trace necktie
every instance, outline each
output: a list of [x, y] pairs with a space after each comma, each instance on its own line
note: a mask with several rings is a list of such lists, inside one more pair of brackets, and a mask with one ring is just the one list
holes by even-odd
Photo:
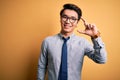
[[61, 62], [59, 74], [58, 80], [67, 80], [68, 73], [66, 72], [68, 72], [67, 69], [67, 44], [66, 44], [68, 39], [70, 38], [68, 37], [69, 38], [65, 38], [63, 37], [64, 42], [62, 47], [62, 51]]

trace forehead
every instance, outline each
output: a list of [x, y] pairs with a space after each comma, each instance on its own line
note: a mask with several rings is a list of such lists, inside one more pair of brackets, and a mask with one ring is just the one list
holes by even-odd
[[76, 13], [74, 10], [67, 9], [65, 10], [64, 10], [63, 14], [68, 16], [71, 17], [71, 16], [74, 17], [78, 17], [77, 11]]

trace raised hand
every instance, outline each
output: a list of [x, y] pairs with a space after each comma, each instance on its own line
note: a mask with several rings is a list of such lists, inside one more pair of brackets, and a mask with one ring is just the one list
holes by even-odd
[[90, 24], [86, 22], [86, 20], [81, 17], [82, 22], [84, 23], [85, 29], [86, 30], [77, 30], [79, 33], [87, 35], [92, 37], [93, 38], [98, 38], [96, 37], [100, 36], [100, 34], [95, 24]]

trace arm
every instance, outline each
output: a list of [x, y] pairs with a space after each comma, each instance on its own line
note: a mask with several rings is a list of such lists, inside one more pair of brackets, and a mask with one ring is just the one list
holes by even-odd
[[107, 54], [105, 49], [104, 44], [102, 41], [101, 36], [100, 38], [100, 33], [97, 28], [94, 24], [89, 24], [82, 18], [80, 19], [83, 21], [85, 28], [85, 30], [78, 30], [78, 32], [89, 36], [91, 37], [93, 44], [93, 48], [87, 41], [86, 43], [85, 54], [90, 58], [96, 62], [99, 63], [105, 63], [106, 61], [106, 56]]
[[45, 80], [45, 76], [47, 68], [47, 46], [45, 41], [43, 41], [41, 48], [41, 52], [38, 63], [38, 71], [37, 80]]
[[86, 42], [85, 54], [95, 62], [98, 63], [102, 64], [106, 62], [107, 58], [107, 55], [104, 44], [102, 41], [101, 37], [99, 37], [95, 39], [92, 38], [93, 46], [88, 42], [87, 44]]

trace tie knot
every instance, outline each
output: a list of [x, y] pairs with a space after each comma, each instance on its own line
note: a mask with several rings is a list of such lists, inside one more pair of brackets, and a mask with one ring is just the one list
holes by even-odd
[[61, 38], [65, 41], [63, 42], [68, 42], [66, 41], [70, 39], [70, 37], [64, 38], [65, 37]]

